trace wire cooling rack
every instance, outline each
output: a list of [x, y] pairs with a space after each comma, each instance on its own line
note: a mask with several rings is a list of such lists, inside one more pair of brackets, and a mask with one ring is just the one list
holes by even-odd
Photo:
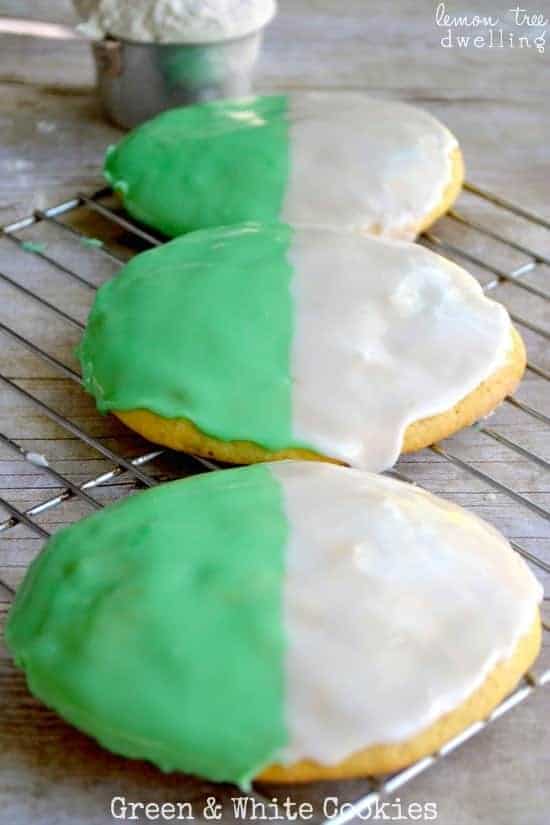
[[[544, 316], [550, 305], [550, 292], [541, 285], [549, 263], [550, 222], [523, 208], [467, 183], [462, 200], [468, 200], [463, 210], [452, 209], [436, 230], [424, 234], [419, 241], [465, 264], [480, 280], [486, 292], [494, 291], [508, 307], [513, 321], [528, 339], [529, 351], [534, 353], [528, 364], [529, 377], [537, 382], [537, 394], [550, 393], [550, 374], [543, 358], [539, 363], [537, 353], [544, 355], [550, 335]], [[110, 275], [136, 251], [162, 243], [162, 239], [132, 220], [120, 208], [107, 188], [90, 195], [82, 194], [4, 226], [0, 239], [15, 248], [11, 252], [33, 254], [33, 267], [39, 271], [31, 286], [0, 263], [0, 285], [15, 293], [43, 317], [47, 329], [52, 321], [76, 333], [83, 329], [85, 316], [78, 302], [70, 312], [47, 298], [50, 279], [64, 277], [68, 292], [77, 285], [91, 300], [98, 283], [94, 276], [99, 260], [112, 266]], [[41, 422], [48, 418], [71, 438], [82, 441], [109, 466], [101, 474], [77, 481], [58, 471], [46, 454], [25, 449], [20, 439], [0, 433], [0, 445], [28, 461], [36, 471], [46, 473], [56, 492], [25, 509], [1, 497], [0, 504], [7, 516], [0, 523], [0, 534], [6, 535], [19, 525], [28, 528], [36, 538], [46, 539], [50, 533], [39, 520], [40, 516], [73, 500], [92, 510], [102, 507], [100, 491], [117, 480], [125, 479], [124, 492], [157, 484], [160, 475], [153, 469], [168, 451], [153, 448], [130, 457], [108, 446], [105, 440], [62, 413], [25, 383], [0, 371], [0, 383], [36, 411]], [[406, 481], [426, 483], [423, 476], [426, 466], [437, 467], [439, 492], [446, 489], [448, 476], [453, 472], [469, 475], [486, 501], [503, 496], [515, 513], [521, 510], [532, 519], [550, 521], [550, 513], [541, 496], [527, 494], [508, 477], [484, 470], [470, 454], [465, 434], [400, 463], [391, 474]], [[397, 790], [550, 682], [550, 668], [528, 673], [515, 691], [484, 720], [471, 726], [432, 755], [389, 777], [362, 782], [344, 811], [330, 822], [339, 825], [367, 812], [379, 800], [391, 797]], [[25, 353], [60, 377], [80, 386], [80, 376], [76, 369], [29, 334], [18, 331], [17, 324], [0, 320], [0, 334], [18, 352]], [[513, 455], [542, 479], [550, 464], [539, 452], [484, 421], [469, 430], [470, 436]], [[533, 422], [548, 436], [549, 417], [542, 406], [509, 396], [503, 404]], [[550, 572], [550, 558], [536, 546], [512, 538], [512, 545], [543, 577]], [[16, 586], [5, 578], [5, 572], [26, 565], [4, 563], [0, 555], [0, 594], [11, 600]], [[181, 458], [186, 473], [216, 470], [218, 465], [200, 458]], [[527, 300], [528, 310], [518, 314], [500, 288], [509, 285]], [[487, 244], [498, 248], [497, 263], [486, 258]], [[46, 228], [47, 242], [36, 238], [36, 230]], [[526, 245], [511, 239], [512, 235], [530, 239]], [[522, 233], [516, 232], [515, 221], [522, 223]], [[72, 245], [71, 256], [66, 254], [66, 244]], [[545, 635], [550, 634], [550, 626], [544, 622]], [[501, 457], [500, 466], [507, 466], [506, 459]]]

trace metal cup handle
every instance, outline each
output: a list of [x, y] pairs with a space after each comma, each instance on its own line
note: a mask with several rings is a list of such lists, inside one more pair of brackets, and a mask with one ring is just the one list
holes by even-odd
[[99, 73], [105, 77], [114, 78], [121, 76], [123, 71], [123, 67], [122, 50], [120, 41], [113, 39], [106, 38], [106, 39], [92, 42], [92, 46], [97, 66]]

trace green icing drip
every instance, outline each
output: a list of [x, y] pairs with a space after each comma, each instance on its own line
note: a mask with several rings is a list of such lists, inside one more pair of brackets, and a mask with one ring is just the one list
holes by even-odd
[[165, 485], [131, 497], [56, 534], [31, 565], [9, 616], [5, 637], [18, 665], [25, 669], [30, 690], [69, 721], [117, 753], [154, 762], [164, 770], [178, 770], [247, 786], [253, 776], [274, 759], [287, 740], [284, 718], [282, 591], [287, 526], [280, 487], [266, 466], [257, 466], [199, 476]]
[[43, 242], [26, 241], [21, 243], [21, 247], [25, 252], [39, 254], [46, 252], [46, 246]]
[[284, 224], [265, 226], [248, 225], [199, 231], [135, 257], [116, 278], [100, 287], [79, 350], [85, 388], [95, 396], [100, 411], [146, 409], [167, 418], [188, 418], [205, 433], [223, 440], [251, 440], [273, 450], [287, 447], [292, 443], [290, 357], [293, 320], [293, 308], [290, 287], [292, 271], [287, 254], [293, 231]]
[[122, 197], [126, 208], [134, 217], [170, 236], [176, 236], [191, 230], [237, 223], [250, 220], [270, 222], [280, 217], [289, 171], [287, 100], [285, 96], [268, 96], [239, 100], [217, 101], [174, 109], [162, 114], [128, 134], [118, 145], [108, 150], [104, 170], [107, 180]]
[[92, 248], [101, 248], [105, 245], [102, 240], [92, 237], [83, 236], [79, 239], [82, 245]]

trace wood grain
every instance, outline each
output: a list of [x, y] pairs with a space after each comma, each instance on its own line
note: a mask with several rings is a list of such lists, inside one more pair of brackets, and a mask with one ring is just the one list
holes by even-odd
[[[458, 136], [464, 151], [469, 179], [549, 218], [550, 158], [547, 57], [531, 51], [443, 50], [433, 20], [434, 4], [403, 0], [375, 7], [360, 0], [283, 0], [279, 17], [268, 30], [257, 82], [258, 89], [353, 89], [418, 102], [443, 119]], [[0, 55], [0, 224], [101, 184], [99, 171], [104, 148], [121, 134], [103, 120], [93, 92], [93, 67], [87, 44], [42, 43], [28, 38], [2, 37]], [[177, 775], [163, 776], [149, 766], [113, 757], [67, 726], [30, 697], [4, 649], [0, 653], [0, 818], [15, 825], [112, 822], [107, 803], [114, 794], [142, 801], [195, 801], [198, 821], [202, 802], [209, 794], [227, 802], [234, 791]], [[441, 825], [494, 822], [503, 825], [540, 825], [550, 817], [548, 774], [548, 733], [543, 723], [550, 715], [550, 689], [546, 689], [449, 756], [445, 761], [398, 792], [402, 803], [436, 801]], [[399, 469], [417, 482], [482, 515], [531, 552], [550, 562], [549, 522], [429, 450], [402, 460]], [[0, 331], [0, 372], [111, 448], [131, 458], [151, 449], [110, 417], [101, 417], [79, 387]], [[3, 386], [0, 391], [0, 431], [28, 450], [45, 454], [54, 468], [77, 484], [110, 470], [111, 463], [46, 417], [15, 391]], [[549, 473], [475, 428], [450, 439], [445, 448], [543, 508], [550, 506]], [[72, 368], [80, 329], [17, 291], [0, 277], [0, 320]], [[94, 291], [71, 280], [35, 255], [18, 250], [8, 239], [0, 239], [0, 271], [83, 323]], [[24, 511], [61, 492], [58, 482], [46, 472], [0, 444], [0, 496]], [[54, 226], [41, 225], [20, 235], [45, 244], [47, 253], [96, 285], [115, 273], [118, 266], [99, 250], [89, 250]], [[550, 234], [465, 194], [457, 210], [550, 257]], [[435, 227], [433, 235], [509, 272], [529, 259], [446, 218]], [[505, 402], [484, 425], [549, 460], [550, 434], [543, 424]], [[19, 526], [0, 532], [0, 576], [15, 587], [42, 543], [28, 528]], [[71, 22], [75, 20], [68, 0], [0, 0], [0, 13]], [[549, 304], [508, 283], [493, 291], [514, 313], [550, 328]], [[72, 498], [36, 517], [48, 532], [85, 515], [91, 507]], [[355, 782], [303, 788], [292, 793], [296, 799], [318, 801], [329, 794], [343, 801], [362, 794], [365, 785]], [[547, 414], [550, 407], [548, 383], [528, 372], [517, 397]], [[129, 238], [81, 212], [75, 223], [91, 235], [108, 239], [112, 249], [125, 255]], [[147, 467], [158, 480], [184, 475], [191, 465], [185, 457], [166, 454]], [[520, 326], [533, 363], [550, 371], [549, 340]], [[101, 504], [110, 502], [134, 489], [125, 472], [90, 492]], [[526, 282], [550, 292], [549, 267], [541, 265], [524, 277]], [[507, 6], [493, 1], [474, 11], [502, 14]], [[485, 285], [493, 278], [481, 266], [469, 266]], [[9, 595], [0, 590], [0, 615], [4, 619]], [[233, 821], [227, 804], [224, 821]]]

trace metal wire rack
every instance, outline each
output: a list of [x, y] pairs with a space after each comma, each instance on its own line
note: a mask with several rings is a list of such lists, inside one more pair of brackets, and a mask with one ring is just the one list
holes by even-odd
[[[25, 231], [44, 224], [54, 229], [60, 242], [69, 237], [83, 246], [92, 246], [115, 266], [124, 262], [135, 249], [161, 244], [163, 240], [130, 219], [112, 201], [110, 189], [102, 189], [91, 195], [79, 194], [57, 205], [33, 213], [2, 228], [0, 238], [39, 258], [44, 281], [55, 272], [93, 293], [98, 284], [83, 274], [78, 261], [69, 265], [50, 253], [47, 245], [24, 240]], [[12, 378], [0, 371], [0, 383], [19, 395], [42, 416], [47, 417], [67, 433], [83, 442], [110, 464], [107, 471], [78, 484], [55, 469], [44, 455], [26, 450], [19, 442], [0, 432], [0, 445], [19, 455], [48, 475], [60, 491], [24, 510], [0, 496], [0, 506], [9, 514], [0, 524], [0, 536], [22, 524], [39, 538], [46, 539], [50, 533], [36, 519], [40, 515], [74, 498], [94, 510], [103, 506], [95, 493], [123, 475], [128, 481], [127, 490], [153, 486], [158, 481], [148, 470], [166, 451], [154, 448], [131, 459], [114, 450]], [[550, 265], [550, 257], [510, 238], [489, 221], [474, 219], [453, 208], [445, 219], [455, 231], [450, 240], [432, 231], [423, 235], [420, 242], [462, 261], [482, 274], [483, 289], [490, 292], [503, 284], [511, 284], [539, 301], [550, 302], [550, 292], [528, 276]], [[361, 795], [330, 823], [339, 825], [367, 812], [377, 801], [393, 795], [397, 790], [550, 682], [549, 668], [540, 673], [528, 672], [520, 685], [487, 719], [475, 724], [447, 743], [436, 753], [391, 776], [364, 782]], [[513, 503], [550, 522], [550, 510], [522, 492], [481, 469], [448, 445], [437, 444], [429, 448], [439, 459], [472, 476], [487, 489], [507, 496]], [[80, 385], [80, 377], [77, 371], [5, 322], [0, 321], [0, 335], [47, 365], [62, 377]], [[522, 207], [467, 183], [464, 190], [481, 206], [496, 210], [506, 218], [517, 218], [538, 229], [550, 232], [550, 222]], [[48, 300], [39, 292], [0, 269], [0, 282], [74, 330], [84, 328], [81, 320]], [[505, 447], [540, 470], [549, 471], [550, 461], [484, 422], [475, 428], [487, 440]], [[521, 265], [510, 268], [488, 262], [472, 243], [465, 248], [463, 233], [466, 229], [483, 239], [496, 242], [512, 256], [517, 255], [523, 258]], [[542, 425], [550, 425], [550, 417], [543, 411], [515, 397], [508, 397], [504, 403]], [[550, 337], [550, 330], [533, 319], [510, 311], [516, 325], [546, 342]], [[542, 573], [550, 574], [550, 564], [544, 557], [513, 540], [513, 547]], [[95, 230], [101, 224], [109, 228], [107, 240], [92, 238], [81, 228], [82, 220], [71, 221], [72, 217], [84, 215], [96, 221]], [[186, 472], [215, 471], [215, 463], [191, 456]], [[544, 365], [529, 360], [528, 370], [538, 381], [550, 382], [550, 373]], [[401, 462], [390, 474], [410, 482], [412, 465]], [[7, 581], [0, 579], [0, 593], [11, 599], [16, 589]], [[122, 234], [123, 242], [111, 243], [113, 229]], [[550, 626], [544, 622], [544, 630], [550, 634]]]

